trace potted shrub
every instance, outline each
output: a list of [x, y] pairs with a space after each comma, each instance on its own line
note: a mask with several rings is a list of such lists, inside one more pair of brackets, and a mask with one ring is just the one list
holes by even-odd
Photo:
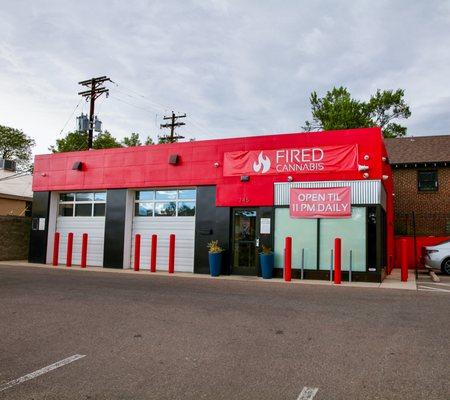
[[263, 279], [271, 279], [273, 275], [274, 261], [274, 255], [270, 248], [264, 245], [262, 247], [262, 252], [259, 254], [262, 276]]
[[222, 254], [223, 250], [218, 244], [218, 240], [214, 240], [216, 241], [212, 241], [207, 245], [209, 253], [209, 262], [210, 272], [211, 276], [216, 277], [220, 275], [222, 260]]

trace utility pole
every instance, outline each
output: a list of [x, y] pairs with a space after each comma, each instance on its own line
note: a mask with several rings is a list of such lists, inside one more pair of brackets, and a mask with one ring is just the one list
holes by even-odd
[[90, 89], [77, 93], [86, 98], [86, 101], [89, 97], [90, 101], [89, 129], [88, 140], [88, 149], [92, 149], [93, 139], [94, 122], [94, 118], [95, 100], [99, 97], [104, 93], [106, 93], [107, 98], [109, 94], [109, 89], [105, 88], [102, 84], [107, 81], [112, 82], [112, 80], [104, 75], [100, 77], [94, 78], [79, 82], [80, 85], [88, 87]]
[[165, 135], [160, 137], [165, 141], [169, 143], [173, 143], [179, 140], [184, 138], [184, 136], [176, 135], [175, 134], [175, 127], [182, 126], [186, 124], [183, 122], [176, 122], [177, 119], [186, 117], [186, 114], [180, 115], [176, 115], [172, 110], [172, 115], [168, 117], [164, 116], [163, 119], [166, 120], [171, 120], [171, 122], [170, 123], [162, 124], [160, 125], [160, 129], [165, 128], [170, 128], [170, 135]]

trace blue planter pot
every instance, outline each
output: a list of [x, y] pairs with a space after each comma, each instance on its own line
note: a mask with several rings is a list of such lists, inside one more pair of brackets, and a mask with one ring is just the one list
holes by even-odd
[[260, 260], [261, 270], [263, 279], [271, 279], [273, 275], [274, 259], [274, 255], [273, 253], [267, 254], [261, 253], [259, 254]]
[[221, 264], [222, 254], [220, 253], [209, 253], [209, 260], [210, 272], [211, 276], [216, 277], [220, 275], [221, 269]]

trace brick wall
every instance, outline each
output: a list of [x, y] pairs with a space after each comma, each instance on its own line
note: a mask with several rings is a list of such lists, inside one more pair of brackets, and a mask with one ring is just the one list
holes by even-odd
[[397, 234], [404, 235], [412, 234], [412, 212], [415, 212], [416, 222], [416, 233], [422, 235], [444, 235], [449, 233], [450, 225], [450, 168], [437, 168], [438, 172], [438, 191], [434, 192], [418, 192], [418, 186], [417, 169], [401, 167], [393, 170], [394, 182], [395, 229]]
[[28, 252], [29, 240], [31, 225], [31, 218], [27, 217], [9, 216], [0, 216], [0, 261], [13, 260], [24, 260], [28, 258]]

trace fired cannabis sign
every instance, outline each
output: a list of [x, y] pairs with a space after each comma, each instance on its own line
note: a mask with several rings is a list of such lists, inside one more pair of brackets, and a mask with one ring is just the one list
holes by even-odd
[[224, 176], [249, 175], [253, 175], [301, 173], [326, 173], [331, 172], [354, 171], [358, 169], [358, 150], [357, 145], [338, 145], [336, 146], [328, 146], [305, 148], [299, 148], [244, 151], [228, 152], [224, 153], [224, 165], [223, 170]]

